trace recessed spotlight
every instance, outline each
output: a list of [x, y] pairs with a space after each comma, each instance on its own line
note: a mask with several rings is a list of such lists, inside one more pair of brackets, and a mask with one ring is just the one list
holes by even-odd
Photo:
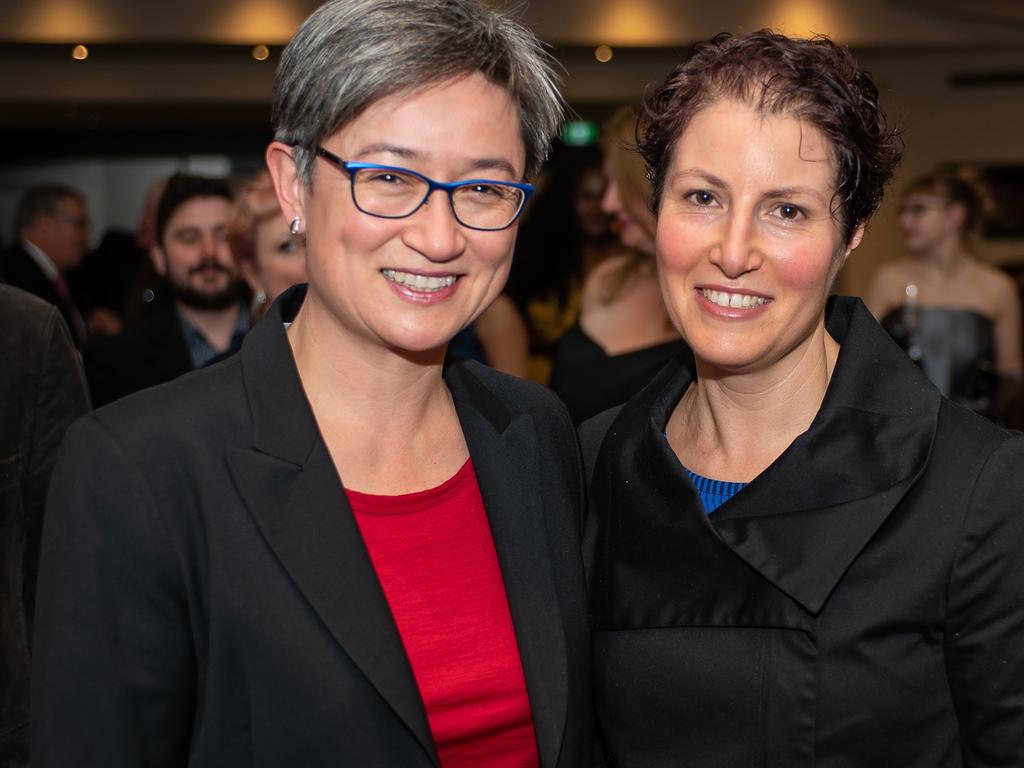
[[609, 62], [613, 57], [613, 51], [610, 46], [602, 44], [597, 47], [594, 54], [597, 61], [603, 63]]
[[269, 57], [269, 49], [265, 44], [260, 44], [253, 47], [251, 54], [254, 59], [258, 61], [266, 61]]
[[89, 55], [89, 50], [85, 45], [79, 44], [73, 47], [71, 55], [73, 59], [80, 61], [87, 59]]

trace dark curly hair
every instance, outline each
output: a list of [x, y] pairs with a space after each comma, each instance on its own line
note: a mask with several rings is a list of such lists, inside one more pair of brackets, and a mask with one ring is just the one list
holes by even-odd
[[837, 172], [832, 212], [842, 226], [845, 242], [849, 242], [858, 226], [874, 215], [882, 200], [884, 187], [901, 159], [903, 146], [897, 131], [888, 126], [878, 103], [878, 90], [869, 74], [859, 69], [850, 51], [826, 38], [792, 39], [767, 29], [738, 36], [723, 33], [694, 47], [687, 58], [670, 73], [645, 104], [643, 121], [638, 130], [638, 148], [646, 162], [653, 189], [652, 205], [656, 213], [660, 205], [666, 171], [676, 143], [696, 113], [719, 99], [741, 99], [763, 114], [787, 114], [816, 126], [831, 144]]

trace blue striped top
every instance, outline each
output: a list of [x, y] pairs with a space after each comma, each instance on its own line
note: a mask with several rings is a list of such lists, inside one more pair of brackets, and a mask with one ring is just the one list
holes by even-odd
[[710, 514], [727, 501], [747, 484], [740, 482], [729, 482], [712, 479], [699, 475], [684, 467], [685, 471], [695, 486], [707, 513]]

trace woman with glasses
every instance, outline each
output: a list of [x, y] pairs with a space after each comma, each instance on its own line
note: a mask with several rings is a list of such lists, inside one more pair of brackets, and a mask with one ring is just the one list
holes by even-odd
[[592, 481], [585, 539], [592, 612], [596, 711], [610, 764], [623, 768], [686, 766], [802, 768], [992, 768], [1024, 765], [1024, 482], [1024, 439], [942, 398], [857, 299], [829, 296], [834, 279], [863, 236], [902, 150], [879, 108], [877, 88], [848, 51], [825, 38], [798, 40], [762, 31], [700, 43], [652, 95], [640, 144], [653, 184], [659, 278], [670, 315], [693, 353], [681, 355], [625, 406], [584, 424], [580, 433]]
[[589, 658], [578, 535], [582, 488], [575, 434], [566, 412], [548, 391], [474, 363], [441, 367], [448, 341], [499, 295], [509, 269], [517, 222], [563, 108], [547, 57], [529, 31], [473, 0], [333, 0], [308, 18], [282, 56], [272, 109], [276, 136], [266, 155], [286, 222], [305, 242], [309, 284], [283, 293], [232, 360], [95, 413], [72, 430], [53, 486], [41, 580], [33, 723], [34, 765], [166, 766], [580, 766], [589, 764]]
[[1007, 396], [1022, 374], [1021, 309], [1017, 286], [1008, 275], [973, 256], [970, 238], [980, 219], [980, 202], [970, 183], [954, 175], [938, 173], [916, 178], [905, 191], [898, 218], [908, 257], [884, 265], [875, 276], [866, 295], [866, 303], [885, 328], [919, 365], [946, 397], [990, 417], [999, 417], [999, 401]]

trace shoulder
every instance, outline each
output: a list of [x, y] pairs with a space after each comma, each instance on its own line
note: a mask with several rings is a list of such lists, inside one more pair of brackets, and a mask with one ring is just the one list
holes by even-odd
[[247, 432], [251, 423], [239, 359], [231, 358], [222, 363], [181, 376], [167, 383], [129, 395], [99, 409], [94, 414], [97, 423], [115, 439], [124, 444], [132, 455], [154, 457], [178, 450], [185, 453], [202, 451], [205, 446], [224, 445], [225, 438], [236, 439]]
[[983, 290], [986, 296], [992, 300], [1003, 302], [1010, 300], [1019, 301], [1018, 287], [1016, 282], [1005, 272], [997, 267], [981, 261], [975, 260], [972, 264], [974, 275], [979, 287]]
[[623, 409], [623, 404], [609, 409], [583, 422], [580, 426], [578, 432], [588, 484], [592, 475], [598, 453], [610, 428]]
[[486, 365], [473, 361], [462, 361], [448, 367], [445, 375], [451, 384], [478, 394], [493, 397], [511, 416], [526, 412], [534, 417], [564, 419], [571, 425], [567, 410], [559, 398], [549, 389], [535, 382], [498, 371]]
[[3, 336], [9, 340], [20, 339], [40, 339], [50, 335], [52, 327], [61, 318], [57, 308], [51, 304], [26, 291], [13, 286], [0, 284], [0, 326], [3, 330]]
[[609, 292], [615, 282], [623, 278], [625, 272], [635, 257], [627, 253], [621, 253], [609, 257], [603, 260], [592, 269], [584, 281], [581, 292], [581, 308], [586, 310], [602, 303], [602, 297]]
[[905, 288], [908, 281], [909, 263], [905, 258], [884, 263], [877, 268], [869, 284], [864, 297], [865, 302], [872, 313], [879, 319], [890, 310], [903, 302]]

